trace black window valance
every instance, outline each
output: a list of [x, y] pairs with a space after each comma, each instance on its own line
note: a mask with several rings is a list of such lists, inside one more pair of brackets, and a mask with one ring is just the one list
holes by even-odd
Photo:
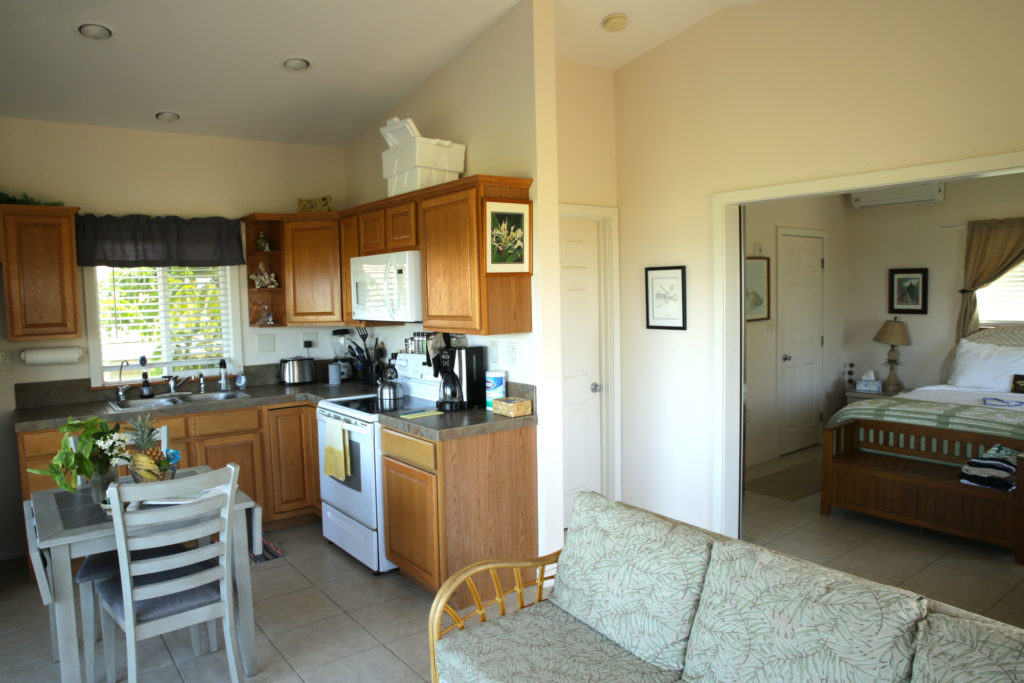
[[83, 214], [76, 217], [77, 265], [126, 267], [145, 266], [215, 266], [244, 264], [244, 259], [239, 220], [217, 217], [195, 218], [188, 219], [175, 216], [160, 216], [134, 215], [120, 216]]

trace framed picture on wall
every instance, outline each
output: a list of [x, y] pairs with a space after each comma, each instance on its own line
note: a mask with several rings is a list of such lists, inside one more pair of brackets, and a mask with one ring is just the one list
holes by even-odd
[[765, 321], [770, 319], [770, 262], [768, 257], [762, 256], [747, 257], [745, 261], [745, 291], [744, 302], [745, 318], [746, 322]]
[[889, 270], [888, 293], [888, 312], [892, 314], [927, 314], [928, 268], [901, 268]]
[[647, 329], [658, 329], [686, 330], [686, 307], [685, 266], [671, 266], [667, 267], [645, 267], [646, 280]]
[[506, 200], [498, 201], [486, 200], [485, 205], [485, 223], [487, 227], [486, 244], [486, 273], [507, 275], [512, 274], [532, 275], [532, 202], [528, 200]]

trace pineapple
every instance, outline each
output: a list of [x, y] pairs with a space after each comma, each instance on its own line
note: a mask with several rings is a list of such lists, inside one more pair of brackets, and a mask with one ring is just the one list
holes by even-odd
[[150, 415], [146, 414], [135, 419], [129, 420], [129, 428], [133, 433], [134, 452], [132, 455], [130, 468], [142, 481], [155, 481], [163, 478], [160, 463], [164, 459], [164, 455], [157, 441], [158, 432]]

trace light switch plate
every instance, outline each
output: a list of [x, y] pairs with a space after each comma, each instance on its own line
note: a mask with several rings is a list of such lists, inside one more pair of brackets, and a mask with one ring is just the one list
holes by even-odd
[[7, 371], [11, 370], [11, 364], [10, 353], [7, 351], [0, 351], [0, 371]]
[[265, 333], [256, 335], [257, 343], [257, 352], [264, 353], [272, 353], [275, 349], [275, 335]]
[[513, 342], [508, 342], [507, 347], [507, 363], [512, 366], [517, 366], [517, 343]]
[[496, 365], [500, 364], [500, 342], [493, 340], [489, 343], [488, 361], [488, 365]]

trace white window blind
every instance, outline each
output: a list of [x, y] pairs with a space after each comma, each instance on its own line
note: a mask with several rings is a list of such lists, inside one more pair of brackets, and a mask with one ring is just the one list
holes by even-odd
[[124, 371], [124, 378], [139, 379], [142, 371], [138, 366], [139, 357], [146, 355], [150, 378], [217, 368], [219, 360], [230, 355], [232, 326], [228, 290], [228, 268], [223, 266], [197, 267], [180, 266], [127, 268], [98, 266], [95, 270], [98, 320], [100, 337], [103, 382], [116, 382], [121, 361], [126, 360], [134, 367]]
[[982, 324], [998, 325], [1003, 324], [1024, 322], [1024, 262], [1009, 271], [992, 284], [976, 291], [979, 319]]

